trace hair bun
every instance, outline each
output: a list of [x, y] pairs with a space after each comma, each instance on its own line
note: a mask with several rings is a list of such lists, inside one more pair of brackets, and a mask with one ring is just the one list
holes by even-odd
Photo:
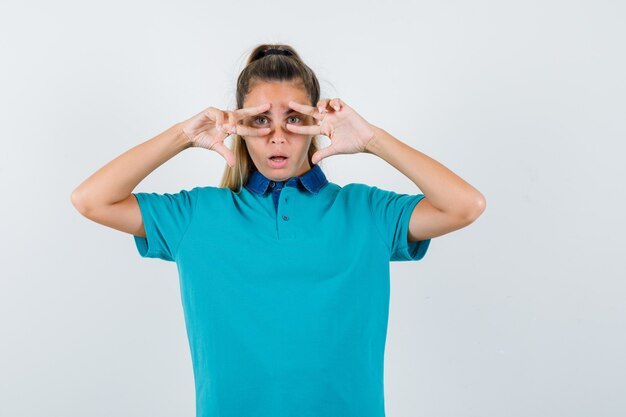
[[280, 55], [285, 55], [287, 56], [292, 55], [290, 51], [286, 50], [271, 48], [264, 51], [264, 56], [275, 54]]

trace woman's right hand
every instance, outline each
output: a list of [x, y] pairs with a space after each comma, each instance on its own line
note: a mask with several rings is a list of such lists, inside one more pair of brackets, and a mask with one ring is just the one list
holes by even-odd
[[244, 108], [233, 111], [223, 111], [214, 107], [210, 107], [189, 119], [181, 123], [183, 131], [191, 143], [190, 147], [201, 147], [215, 151], [221, 155], [226, 161], [230, 167], [234, 167], [235, 157], [233, 153], [223, 142], [230, 134], [236, 134], [250, 136], [261, 136], [269, 133], [271, 128], [255, 128], [237, 123], [243, 119], [264, 112], [271, 107], [271, 103], [267, 103], [260, 106]]

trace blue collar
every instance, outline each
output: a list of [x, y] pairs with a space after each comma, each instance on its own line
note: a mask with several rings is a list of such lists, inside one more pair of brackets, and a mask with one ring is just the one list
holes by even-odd
[[272, 181], [266, 177], [255, 168], [253, 172], [249, 176], [248, 180], [245, 186], [247, 190], [263, 195], [268, 189], [268, 187], [272, 189], [277, 188], [281, 188], [285, 186], [289, 186], [298, 187], [299, 183], [304, 189], [316, 195], [319, 191], [328, 181], [325, 175], [319, 166], [320, 165], [313, 165], [313, 167], [303, 175], [290, 178], [285, 181]]

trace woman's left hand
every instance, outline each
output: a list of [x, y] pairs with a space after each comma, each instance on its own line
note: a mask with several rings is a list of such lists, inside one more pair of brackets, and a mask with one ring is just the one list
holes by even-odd
[[322, 159], [335, 154], [348, 154], [366, 152], [366, 147], [375, 134], [375, 128], [342, 100], [336, 99], [323, 99], [317, 102], [317, 108], [292, 101], [288, 102], [289, 107], [303, 114], [312, 116], [317, 121], [317, 125], [301, 125], [287, 124], [287, 129], [295, 133], [309, 135], [317, 135], [321, 134], [329, 137], [331, 144], [317, 151], [312, 157], [313, 164], [317, 164]]

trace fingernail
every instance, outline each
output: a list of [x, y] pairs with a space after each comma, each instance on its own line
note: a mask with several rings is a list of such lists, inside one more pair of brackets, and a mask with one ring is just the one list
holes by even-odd
[[320, 113], [324, 112], [323, 111], [323, 107], [319, 106], [321, 107], [318, 107], [319, 114]]
[[334, 106], [334, 109], [337, 111], [339, 111], [339, 106]]

